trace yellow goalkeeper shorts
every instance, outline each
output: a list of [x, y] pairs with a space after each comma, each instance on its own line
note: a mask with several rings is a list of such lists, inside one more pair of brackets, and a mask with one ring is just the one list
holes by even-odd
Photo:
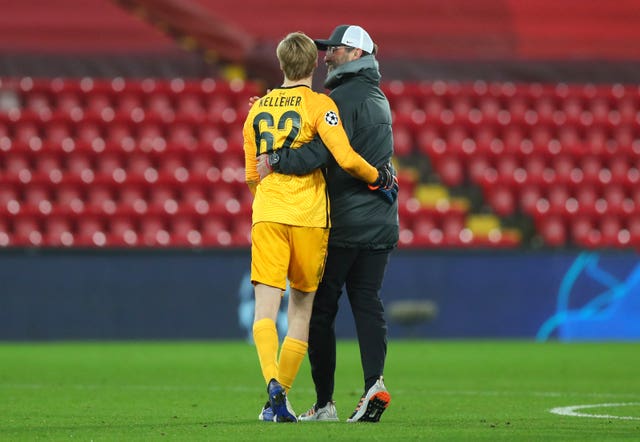
[[285, 291], [287, 277], [291, 287], [303, 292], [311, 292], [316, 291], [324, 271], [327, 253], [329, 230], [325, 228], [301, 227], [269, 222], [260, 222], [253, 225], [251, 234], [252, 244], [251, 250], [252, 254], [251, 277], [253, 283], [259, 283], [279, 288]]

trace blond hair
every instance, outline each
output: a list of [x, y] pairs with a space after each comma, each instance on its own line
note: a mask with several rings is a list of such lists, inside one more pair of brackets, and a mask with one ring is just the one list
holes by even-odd
[[313, 40], [302, 32], [294, 32], [289, 34], [278, 44], [276, 52], [282, 70], [286, 78], [292, 81], [300, 80], [309, 77], [317, 66], [318, 50]]

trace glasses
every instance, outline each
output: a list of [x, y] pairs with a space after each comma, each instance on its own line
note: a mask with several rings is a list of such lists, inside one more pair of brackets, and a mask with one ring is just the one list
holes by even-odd
[[328, 46], [326, 50], [327, 53], [329, 54], [333, 53], [339, 49], [343, 48], [348, 51], [354, 49], [354, 48], [348, 46], [342, 45], [338, 46]]

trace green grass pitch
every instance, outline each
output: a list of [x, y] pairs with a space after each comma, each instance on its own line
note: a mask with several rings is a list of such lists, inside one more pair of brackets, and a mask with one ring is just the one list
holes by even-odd
[[[309, 441], [352, 440], [375, 441], [581, 441], [640, 440], [640, 345], [636, 343], [537, 343], [521, 341], [455, 341], [391, 340], [389, 346], [385, 380], [393, 399], [380, 424], [349, 424], [343, 421], [350, 415], [361, 393], [362, 383], [357, 345], [354, 341], [339, 342], [335, 398], [341, 422], [284, 424], [258, 422], [256, 416], [267, 398], [254, 347], [244, 342], [0, 343], [0, 441], [152, 441], [156, 440], [201, 441], [277, 441], [288, 440]], [[305, 411], [315, 400], [306, 359], [289, 397], [297, 413]], [[590, 408], [566, 408], [561, 415], [550, 413], [551, 408], [590, 406]], [[571, 412], [592, 416], [572, 416]]]

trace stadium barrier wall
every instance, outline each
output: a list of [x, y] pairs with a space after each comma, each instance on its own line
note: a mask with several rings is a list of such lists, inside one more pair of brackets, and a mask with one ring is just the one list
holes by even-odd
[[[248, 250], [106, 250], [34, 250], [5, 250], [0, 253], [0, 340], [16, 341], [37, 340], [222, 339], [249, 339], [253, 314], [253, 293], [249, 278], [250, 254]], [[389, 321], [389, 338], [506, 338], [578, 340], [640, 340], [640, 261], [637, 253], [614, 251], [587, 252], [573, 251], [418, 251], [398, 250], [392, 255], [382, 292]], [[335, 323], [339, 338], [354, 338], [355, 333], [347, 300], [343, 295], [341, 310]], [[420, 314], [426, 304], [437, 307], [437, 313], [429, 320]], [[285, 301], [279, 322], [280, 331], [286, 328]], [[404, 314], [394, 314], [400, 304], [405, 306]]]

